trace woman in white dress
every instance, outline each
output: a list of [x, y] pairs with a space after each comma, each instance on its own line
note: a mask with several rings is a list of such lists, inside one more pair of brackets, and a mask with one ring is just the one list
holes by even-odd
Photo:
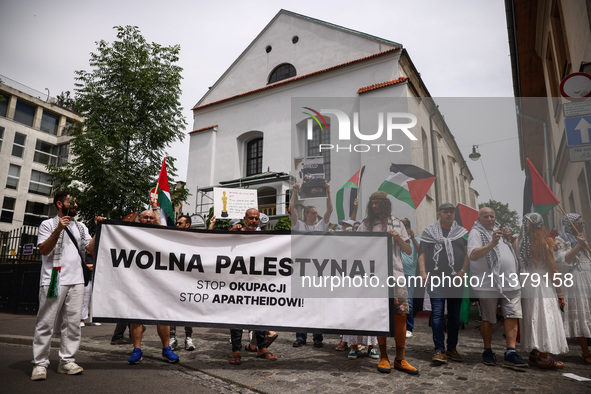
[[550, 237], [548, 229], [543, 225], [543, 217], [537, 213], [529, 213], [524, 216], [519, 241], [518, 255], [520, 262], [520, 275], [522, 290], [522, 318], [520, 322], [520, 342], [523, 350], [530, 350], [530, 361], [534, 362], [538, 367], [548, 369], [559, 369], [564, 367], [563, 363], [550, 357], [549, 353], [557, 354], [569, 352], [561, 314], [561, 310], [564, 306], [560, 284], [555, 282], [555, 273], [558, 273], [554, 255], [553, 243]]
[[591, 255], [586, 245], [586, 239], [584, 233], [584, 222], [580, 214], [570, 213], [562, 219], [562, 227], [555, 241], [555, 252], [556, 260], [562, 275], [564, 292], [566, 304], [564, 312], [564, 325], [567, 338], [577, 338], [582, 350], [583, 361], [591, 365], [591, 353], [586, 339], [591, 337]]

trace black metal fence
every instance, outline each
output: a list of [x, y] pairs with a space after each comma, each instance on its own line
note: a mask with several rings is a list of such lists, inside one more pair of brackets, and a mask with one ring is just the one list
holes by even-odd
[[36, 245], [37, 241], [38, 227], [24, 226], [9, 232], [0, 232], [0, 311], [10, 313], [36, 314], [38, 307], [38, 299], [41, 255]]

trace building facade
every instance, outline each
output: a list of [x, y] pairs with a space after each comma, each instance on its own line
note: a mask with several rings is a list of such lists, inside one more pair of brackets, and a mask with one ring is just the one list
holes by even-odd
[[[567, 212], [578, 212], [586, 218], [591, 218], [591, 162], [580, 157], [569, 157], [569, 152], [572, 148], [567, 145], [566, 126], [568, 115], [569, 101], [561, 96], [560, 86], [563, 79], [572, 73], [581, 72], [591, 74], [591, 1], [587, 0], [506, 0], [507, 20], [512, 63], [514, 88], [517, 103], [521, 165], [525, 168], [525, 159], [529, 158], [551, 188]], [[550, 227], [559, 228], [563, 212], [556, 207], [547, 217]], [[591, 116], [591, 111], [582, 111], [581, 116]], [[591, 221], [585, 225], [588, 234], [591, 229]]]
[[[290, 188], [295, 175], [294, 158], [319, 155], [324, 158], [326, 178], [330, 181], [333, 196], [362, 165], [366, 166], [361, 188], [360, 219], [365, 215], [365, 205], [369, 196], [389, 174], [390, 163], [413, 164], [436, 175], [438, 179], [416, 211], [400, 201], [392, 200], [395, 216], [416, 219], [415, 229], [422, 229], [434, 220], [437, 205], [447, 201], [477, 207], [477, 194], [470, 186], [472, 176], [443, 117], [420, 77], [407, 52], [400, 43], [373, 36], [282, 9], [193, 108], [195, 130], [190, 133], [190, 150], [187, 185], [192, 197], [189, 204], [196, 214], [205, 216], [212, 203], [210, 195], [213, 186], [258, 188], [259, 206], [270, 215], [286, 215]], [[312, 109], [324, 114], [322, 123], [316, 123], [310, 115]], [[325, 203], [322, 198], [305, 203], [316, 205], [322, 215]], [[405, 126], [414, 121], [415, 125], [406, 127], [412, 136], [404, 132]], [[336, 211], [330, 221], [337, 222]], [[329, 108], [339, 108], [330, 114]]]
[[0, 172], [3, 185], [0, 197], [2, 208], [0, 219], [0, 231], [8, 231], [26, 225], [38, 226], [42, 220], [55, 214], [52, 195], [52, 184], [46, 168], [47, 164], [58, 164], [67, 162], [69, 157], [69, 137], [66, 132], [72, 123], [82, 121], [78, 115], [55, 104], [55, 100], [6, 77], [0, 76]]

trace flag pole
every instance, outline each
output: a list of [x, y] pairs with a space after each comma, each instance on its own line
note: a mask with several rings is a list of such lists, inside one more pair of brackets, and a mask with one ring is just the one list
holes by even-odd
[[[557, 204], [570, 224], [577, 234], [578, 235], [580, 235], [579, 231], [577, 229], [574, 224], [568, 216], [564, 209], [560, 203]], [[587, 251], [591, 253], [591, 248], [587, 242], [585, 240], [584, 242], [584, 246]]]

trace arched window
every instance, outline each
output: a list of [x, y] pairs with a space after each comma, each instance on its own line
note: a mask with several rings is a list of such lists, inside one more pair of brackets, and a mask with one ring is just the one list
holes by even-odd
[[285, 79], [296, 76], [296, 71], [295, 67], [291, 64], [287, 63], [283, 63], [276, 67], [271, 73], [268, 82], [269, 84]]
[[256, 138], [247, 143], [247, 167], [246, 176], [249, 176], [257, 174], [262, 173], [263, 146], [263, 138]]

